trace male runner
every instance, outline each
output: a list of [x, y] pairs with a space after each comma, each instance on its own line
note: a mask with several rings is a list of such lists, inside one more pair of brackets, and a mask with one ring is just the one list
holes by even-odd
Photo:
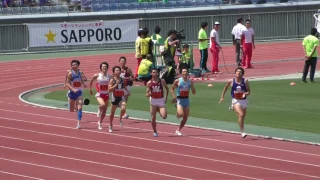
[[[178, 104], [177, 105], [177, 114], [176, 114], [178, 119], [182, 117], [182, 122], [181, 120], [180, 127], [175, 131], [176, 135], [181, 136], [182, 136], [181, 129], [183, 128], [187, 121], [189, 114], [189, 95], [190, 87], [194, 95], [196, 92], [194, 85], [194, 83], [188, 79], [189, 77], [188, 67], [182, 67], [182, 77], [178, 79], [175, 80], [173, 84], [171, 89], [171, 93], [173, 97], [173, 102]], [[176, 89], [177, 87], [176, 92], [175, 91], [175, 87]]]
[[231, 86], [232, 105], [230, 109], [234, 111], [237, 115], [238, 117], [238, 121], [241, 132], [242, 139], [243, 137], [244, 139], [247, 135], [244, 131], [244, 120], [246, 115], [246, 111], [248, 102], [247, 100], [247, 96], [250, 95], [250, 88], [248, 79], [243, 78], [244, 73], [244, 69], [240, 67], [239, 67], [235, 69], [235, 73], [236, 77], [231, 80], [229, 80], [224, 88], [221, 97], [219, 104], [220, 103], [224, 100], [224, 96], [229, 86]]
[[[80, 64], [81, 63], [77, 60], [72, 60], [71, 62], [71, 66], [72, 70], [68, 73], [67, 78], [68, 76], [66, 85], [69, 89], [70, 90], [68, 94], [69, 100], [70, 105], [69, 106], [70, 112], [74, 112], [75, 109], [78, 111], [77, 112], [78, 120], [77, 129], [80, 129], [80, 122], [82, 118], [82, 105], [83, 101], [82, 96], [82, 84], [85, 88], [87, 87], [83, 80], [82, 81], [81, 72], [78, 68]], [[76, 109], [75, 107], [75, 103], [76, 105]]]
[[109, 93], [108, 88], [111, 77], [107, 72], [109, 66], [107, 62], [103, 62], [100, 64], [100, 68], [101, 72], [97, 74], [96, 75], [95, 73], [90, 82], [90, 94], [93, 95], [92, 89], [92, 85], [95, 80], [97, 81], [96, 86], [97, 91], [95, 96], [99, 104], [99, 113], [98, 117], [100, 117], [100, 119], [98, 122], [98, 129], [102, 130], [102, 128], [101, 124], [106, 114], [107, 109], [108, 107]]
[[[158, 70], [154, 67], [151, 72], [152, 79], [151, 80], [147, 82], [147, 89], [146, 96], [151, 98], [150, 99], [150, 110], [152, 121], [152, 126], [154, 133], [154, 137], [158, 137], [158, 134], [156, 128], [156, 115], [158, 110], [160, 114], [160, 115], [163, 119], [167, 119], [167, 115], [166, 104], [169, 90], [165, 80], [159, 78]], [[166, 96], [164, 99], [164, 93], [163, 86], [166, 90]]]
[[[132, 71], [131, 68], [127, 67], [126, 64], [126, 58], [122, 56], [123, 57], [120, 57], [119, 61], [121, 69], [121, 73], [120, 76], [123, 80], [124, 78], [124, 83], [126, 87], [129, 92], [131, 91], [131, 88], [133, 84], [133, 80], [135, 79]], [[130, 115], [126, 114], [125, 113], [124, 118], [128, 118], [129, 116]], [[127, 104], [128, 100], [128, 96], [124, 96], [126, 97], [125, 101]], [[126, 90], [125, 95], [128, 93]]]
[[[112, 132], [113, 122], [115, 112], [117, 108], [117, 107], [121, 107], [121, 110], [119, 118], [120, 122], [120, 126], [123, 126], [122, 118], [126, 111], [126, 107], [125, 96], [130, 96], [130, 93], [124, 84], [124, 80], [120, 77], [121, 67], [119, 66], [114, 66], [112, 70], [114, 77], [110, 80], [109, 87], [109, 92], [112, 92], [111, 101], [112, 105], [110, 115], [110, 121], [109, 132]], [[125, 95], [125, 92], [123, 91], [125, 91], [129, 92]]]
[[[81, 72], [81, 77], [83, 81], [87, 81], [87, 77], [85, 75], [82, 71], [80, 71], [80, 69], [78, 70]], [[69, 71], [70, 73], [71, 71], [72, 70], [68, 70], [66, 76], [64, 84], [63, 88], [64, 86], [64, 90], [66, 87], [67, 79]], [[69, 107], [69, 97], [68, 99], [68, 109]], [[67, 98], [68, 96], [69, 90], [67, 93]]]

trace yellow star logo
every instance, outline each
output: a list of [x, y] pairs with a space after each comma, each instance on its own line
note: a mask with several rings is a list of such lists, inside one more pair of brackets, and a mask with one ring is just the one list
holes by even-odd
[[55, 38], [56, 34], [55, 34], [50, 30], [52, 29], [50, 29], [48, 34], [45, 34], [45, 35], [47, 38], [47, 42], [48, 44], [51, 40], [54, 44], [55, 42]]

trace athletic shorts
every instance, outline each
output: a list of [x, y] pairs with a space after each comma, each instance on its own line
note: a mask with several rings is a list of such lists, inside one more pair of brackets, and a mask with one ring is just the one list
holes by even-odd
[[165, 107], [165, 98], [151, 98], [150, 96], [150, 105], [158, 107]]
[[185, 108], [185, 107], [189, 107], [190, 104], [189, 99], [190, 98], [177, 98], [177, 105], [179, 105]]
[[126, 87], [128, 91], [129, 92], [125, 91], [124, 90], [124, 95], [127, 95], [131, 90], [131, 86], [126, 86]]
[[246, 99], [234, 99], [233, 97], [232, 102], [232, 106], [233, 108], [234, 104], [239, 104], [242, 109], [243, 109], [247, 108], [248, 104], [248, 100]]
[[95, 96], [96, 98], [99, 97], [103, 99], [104, 101], [108, 101], [109, 99], [109, 94], [100, 94], [98, 91]]
[[74, 91], [69, 91], [68, 93], [68, 97], [72, 100], [76, 100], [80, 97], [81, 97], [83, 93], [82, 90], [78, 90], [78, 92], [76, 93], [72, 92]]
[[113, 104], [111, 105], [120, 106], [120, 104], [123, 100], [124, 102], [124, 97], [112, 97], [111, 103]]

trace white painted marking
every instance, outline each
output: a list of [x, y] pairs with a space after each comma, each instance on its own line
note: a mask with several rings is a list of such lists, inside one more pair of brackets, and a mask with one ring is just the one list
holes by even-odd
[[260, 169], [273, 171], [286, 173], [300, 175], [302, 174], [297, 173], [293, 173], [288, 171], [284, 171], [275, 169], [268, 168], [256, 166], [245, 164], [238, 163], [227, 161], [219, 160], [206, 157], [194, 156], [181, 153], [176, 153], [168, 151], [163, 151], [154, 149], [150, 149], [137, 146], [133, 146], [121, 144], [113, 143], [104, 141], [100, 141], [91, 139], [79, 138], [71, 136], [67, 136], [56, 134], [42, 132], [30, 130], [15, 128], [3, 126], [0, 126], [0, 128], [12, 129], [15, 130], [27, 132], [42, 134], [52, 136], [60, 137], [64, 138], [80, 140], [81, 141], [92, 142], [110, 145], [120, 146], [120, 147], [137, 149], [147, 151], [155, 152], [173, 155], [178, 156], [186, 157], [204, 160], [218, 162], [230, 164], [235, 165], [243, 166], [247, 167]]
[[118, 179], [106, 177], [96, 175], [87, 173], [80, 172], [66, 169], [58, 168], [50, 166], [48, 166], [37, 164], [31, 163], [20, 161], [10, 159], [2, 158], [0, 156], [0, 160], [8, 161], [17, 163], [30, 165], [34, 166], [47, 168], [50, 169], [58, 170], [62, 171], [69, 172], [77, 174], [85, 175], [99, 178], [106, 179], [114, 180], [118, 180]]
[[[97, 131], [90, 130], [86, 129], [82, 129], [80, 130], [94, 133], [105, 134], [113, 136], [117, 136], [126, 138], [143, 140], [173, 145], [182, 146], [198, 149], [221, 152], [245, 156], [258, 158], [271, 160], [285, 162], [290, 163], [303, 165], [316, 167], [320, 167], [320, 165], [313, 164], [300, 162], [296, 161], [287, 160], [276, 158], [269, 157], [256, 155], [249, 154], [223, 150], [198, 146], [189, 145], [185, 144], [170, 142], [144, 138], [135, 137], [112, 133]], [[43, 123], [32, 122], [18, 119], [12, 118], [0, 117], [1, 118], [4, 120], [15, 121], [28, 123], [42, 125], [46, 126], [50, 126], [62, 128], [75, 130], [78, 131], [77, 129], [65, 126], [56, 125]]]
[[42, 179], [34, 177], [23, 175], [9, 172], [4, 171], [0, 171], [0, 173], [7, 174], [15, 176], [17, 176], [25, 178], [33, 179], [38, 180], [45, 180], [43, 179]]
[[166, 174], [158, 173], [150, 171], [148, 171], [132, 168], [121, 166], [119, 166], [111, 164], [102, 163], [93, 161], [85, 160], [74, 158], [63, 156], [56, 155], [44, 153], [39, 152], [35, 151], [23, 150], [23, 149], [8, 147], [4, 146], [0, 146], [0, 148], [13, 150], [18, 151], [26, 152], [34, 154], [38, 154], [46, 156], [54, 157], [64, 159], [72, 160], [77, 161], [94, 164], [105, 166], [113, 167], [123, 169], [135, 171], [151, 174], [163, 176], [173, 178], [188, 180], [192, 180], [192, 179], [175, 176], [168, 175]]
[[[278, 151], [280, 151], [294, 153], [307, 155], [320, 157], [320, 155], [318, 154], [308, 153], [296, 151], [282, 149], [276, 148], [267, 147], [254, 145], [247, 144], [234, 142], [224, 141], [223, 140], [211, 139], [200, 137], [191, 137], [189, 138], [200, 139], [205, 140], [218, 142], [232, 144], [243, 146], [253, 147], [257, 148], [273, 150]], [[29, 113], [20, 111], [15, 111], [11, 110], [3, 109], [0, 108], [0, 111], [3, 111], [16, 113], [34, 115], [43, 117], [56, 118], [60, 120], [63, 119], [70, 121], [74, 121], [74, 119], [67, 118], [63, 117], [46, 115], [42, 114], [33, 113]], [[152, 130], [148, 129], [137, 128], [125, 126], [123, 128], [131, 129], [142, 130], [146, 131], [153, 132]], [[171, 135], [172, 133], [160, 131], [157, 132], [161, 133]], [[113, 126], [117, 126], [119, 125], [115, 125]]]
[[[218, 171], [216, 171], [208, 169], [199, 168], [190, 166], [186, 166], [178, 164], [170, 163], [162, 161], [158, 161], [149, 159], [141, 158], [132, 156], [128, 156], [119, 154], [116, 154], [99, 151], [81, 148], [62, 145], [50, 143], [41, 142], [39, 141], [35, 141], [18, 138], [16, 138], [5, 136], [0, 135], [0, 137], [17, 140], [35, 143], [61, 147], [72, 149], [96, 153], [115, 156], [126, 158], [133, 159], [155, 163], [163, 164], [168, 165], [180, 167], [197, 170], [201, 171], [205, 171], [215, 173], [222, 174], [226, 175], [239, 177], [251, 179], [256, 179], [256, 178], [245, 176], [234, 174]], [[311, 176], [306, 175], [309, 177]]]

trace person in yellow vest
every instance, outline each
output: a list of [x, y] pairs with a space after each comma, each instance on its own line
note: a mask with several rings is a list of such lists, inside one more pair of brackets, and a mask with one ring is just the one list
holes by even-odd
[[142, 60], [141, 52], [140, 47], [140, 40], [142, 35], [143, 29], [139, 29], [138, 32], [138, 36], [135, 43], [135, 49], [136, 53], [135, 56], [136, 58], [138, 63], [137, 64], [135, 75], [135, 78], [139, 77], [138, 76], [138, 70], [140, 63]]
[[171, 66], [175, 64], [174, 58], [176, 49], [180, 41], [177, 38], [176, 40], [177, 31], [175, 30], [171, 30], [168, 32], [168, 36], [166, 40], [165, 39], [164, 48], [164, 52], [162, 53], [163, 57], [163, 58], [168, 66]]
[[[194, 60], [193, 60], [191, 51], [189, 49], [189, 45], [184, 43], [183, 48], [182, 56], [180, 56], [179, 61], [179, 68], [177, 69], [180, 69], [180, 74], [181, 72], [181, 67], [187, 67], [188, 69], [192, 69], [194, 66]], [[192, 60], [192, 64], [191, 62]]]
[[200, 62], [200, 69], [201, 69], [203, 73], [210, 72], [207, 68], [208, 50], [208, 41], [209, 39], [207, 35], [206, 31], [208, 27], [208, 23], [206, 22], [202, 22], [201, 25], [201, 29], [200, 29], [198, 34], [199, 48], [201, 57]]
[[138, 72], [138, 76], [139, 80], [143, 81], [146, 85], [146, 81], [147, 82], [152, 78], [151, 74], [151, 70], [154, 66], [152, 58], [152, 55], [151, 54], [147, 54], [146, 57], [146, 59], [143, 59], [140, 64]]
[[140, 43], [139, 45], [140, 49], [140, 53], [143, 59], [146, 58], [147, 53], [152, 55], [153, 42], [150, 37], [148, 37], [149, 30], [146, 28], [144, 28], [142, 32], [142, 38], [140, 39]]

